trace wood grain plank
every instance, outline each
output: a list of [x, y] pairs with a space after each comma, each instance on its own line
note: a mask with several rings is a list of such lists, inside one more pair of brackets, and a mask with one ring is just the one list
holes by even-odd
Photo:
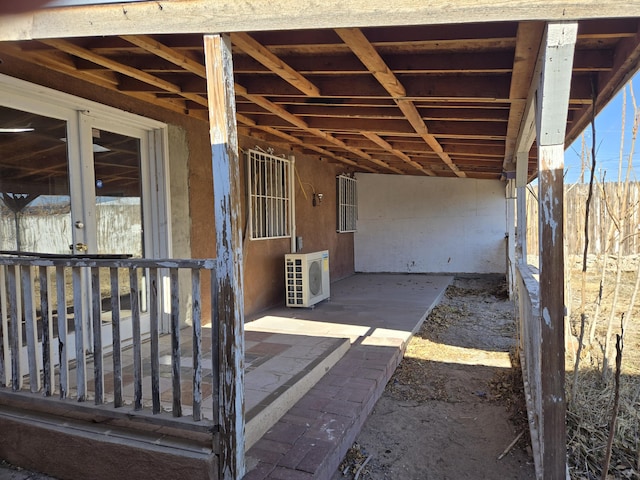
[[120, 284], [117, 268], [109, 267], [110, 281], [111, 304], [112, 340], [113, 383], [114, 393], [114, 407], [118, 408], [123, 406], [122, 356], [122, 348], [120, 331], [121, 317], [120, 290]]
[[53, 337], [52, 332], [50, 301], [50, 281], [48, 275], [47, 267], [39, 267], [40, 303], [40, 312], [42, 325], [41, 342], [42, 353], [43, 387], [42, 392], [44, 396], [51, 396], [53, 389], [53, 367], [51, 353], [51, 342]]
[[[201, 282], [201, 275], [200, 270], [195, 269], [191, 271], [192, 289], [192, 317], [193, 333], [192, 337], [193, 371], [192, 381], [193, 385], [193, 401], [192, 406], [193, 410], [192, 417], [194, 421], [202, 421], [202, 364], [203, 360], [202, 347], [202, 327]], [[212, 352], [217, 352], [217, 350], [212, 350]]]
[[138, 281], [138, 269], [132, 266], [129, 270], [130, 298], [132, 321], [133, 367], [134, 397], [134, 410], [138, 411], [142, 409], [142, 364], [141, 341], [140, 310], [139, 296], [140, 292]]
[[181, 378], [181, 359], [180, 336], [180, 299], [178, 269], [170, 269], [169, 275], [170, 283], [170, 300], [171, 308], [170, 319], [171, 341], [172, 388], [172, 413], [174, 417], [182, 417], [182, 404], [181, 395], [182, 391]]
[[11, 384], [13, 392], [21, 389], [23, 385], [23, 379], [21, 371], [21, 349], [22, 329], [20, 301], [20, 291], [17, 277], [19, 277], [19, 266], [11, 266], [7, 269], [8, 291], [8, 309], [10, 328], [11, 370]]
[[230, 33], [231, 42], [273, 72], [308, 96], [315, 97], [321, 96], [320, 90], [310, 81], [279, 58], [248, 34], [243, 32]]
[[159, 358], [160, 354], [159, 345], [159, 326], [161, 311], [159, 304], [160, 286], [159, 282], [160, 276], [158, 268], [148, 268], [149, 296], [150, 332], [150, 336], [151, 350], [150, 348], [151, 380], [152, 412], [157, 415], [161, 410], [160, 393], [160, 371]]
[[59, 366], [59, 394], [61, 399], [67, 398], [69, 391], [68, 333], [68, 328], [67, 324], [68, 318], [66, 303], [66, 283], [65, 268], [62, 266], [55, 266], [56, 276], [56, 296], [57, 310], [58, 332], [57, 355]]
[[84, 338], [85, 330], [85, 315], [87, 315], [83, 303], [83, 275], [82, 268], [78, 267], [72, 267], [73, 309], [76, 358], [76, 384], [77, 400], [80, 402], [85, 402], [87, 390], [86, 375], [85, 340]]
[[33, 393], [40, 391], [41, 387], [39, 360], [37, 353], [37, 346], [38, 342], [37, 331], [37, 321], [35, 317], [35, 303], [34, 287], [31, 269], [28, 265], [20, 268], [21, 286], [23, 298], [23, 308], [27, 349], [27, 353], [30, 391]]
[[231, 45], [229, 36], [208, 35], [204, 37], [211, 138], [217, 259], [216, 273], [218, 288], [216, 294], [218, 298], [218, 325], [223, 327], [220, 333], [220, 401], [219, 422], [221, 427], [219, 440], [220, 464], [219, 478], [223, 480], [239, 479], [243, 477], [245, 469], [244, 430], [244, 374], [242, 366], [245, 351], [244, 336], [244, 294], [243, 287], [241, 215], [240, 208], [242, 200], [235, 113], [235, 102]]
[[129, 3], [124, 10], [120, 4], [45, 9], [16, 16], [0, 26], [0, 40], [21, 40], [35, 38], [48, 38], [136, 34], [169, 34], [218, 31], [260, 31], [300, 29], [350, 27], [355, 24], [363, 26], [469, 24], [475, 23], [534, 20], [543, 19], [561, 21], [569, 19], [606, 18], [613, 12], [622, 12], [629, 17], [640, 17], [640, 5], [624, 0], [605, 0], [595, 3], [589, 0], [577, 0], [569, 3], [562, 0], [548, 0], [542, 3], [533, 3], [527, 0], [515, 0], [498, 4], [490, 0], [463, 0], [454, 2], [439, 0], [423, 3], [410, 0], [353, 0], [349, 2], [329, 2], [274, 0], [267, 2], [228, 2], [224, 0], [182, 0], [178, 2], [143, 2]]
[[101, 316], [102, 312], [101, 303], [100, 270], [97, 266], [90, 269], [91, 275], [91, 295], [92, 315], [93, 355], [94, 377], [94, 403], [97, 405], [104, 403], [104, 381], [103, 358], [102, 331], [102, 321]]
[[567, 22], [547, 25], [541, 56], [541, 73], [538, 88], [536, 125], [538, 146], [539, 182], [540, 276], [540, 340], [542, 412], [537, 412], [540, 417], [543, 442], [542, 463], [544, 478], [564, 478], [566, 470], [566, 425], [564, 326], [565, 307], [564, 300], [564, 246], [563, 241], [564, 207], [563, 181], [564, 165], [564, 129], [570, 93], [571, 71], [578, 27], [576, 23]]

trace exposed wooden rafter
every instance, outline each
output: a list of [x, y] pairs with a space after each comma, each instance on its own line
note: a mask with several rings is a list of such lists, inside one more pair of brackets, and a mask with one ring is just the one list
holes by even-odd
[[53, 39], [41, 41], [44, 43], [59, 50], [86, 60], [93, 62], [106, 68], [169, 92], [177, 94], [200, 105], [207, 106], [207, 98], [197, 94], [182, 91], [181, 87], [175, 84], [143, 71], [120, 63], [81, 47], [67, 40]]
[[434, 136], [429, 133], [428, 129], [413, 102], [405, 99], [406, 91], [404, 87], [395, 75], [389, 68], [373, 46], [361, 31], [355, 28], [337, 29], [336, 32], [385, 89], [390, 94], [413, 128], [438, 155], [442, 160], [457, 176], [462, 177], [467, 176], [453, 162]]
[[[519, 17], [517, 21], [370, 27], [361, 30], [334, 24], [331, 29], [240, 29], [229, 34], [233, 49], [233, 74], [237, 119], [244, 134], [295, 146], [299, 151], [341, 163], [353, 171], [414, 175], [461, 176], [498, 179], [515, 168], [521, 184], [537, 175], [533, 100], [531, 88], [542, 23]], [[124, 30], [117, 35], [89, 36], [77, 38], [0, 42], [1, 72], [35, 72], [25, 79], [36, 82], [53, 71], [143, 102], [206, 122], [208, 105], [203, 38], [201, 33], [154, 35]], [[594, 92], [597, 112], [640, 66], [640, 21], [636, 18], [580, 20], [572, 69], [566, 141], [574, 139], [590, 120]], [[171, 1], [162, 16], [177, 7]], [[51, 18], [64, 18], [57, 9]], [[53, 82], [65, 81], [58, 75]]]
[[[262, 96], [249, 94], [244, 87], [236, 83], [234, 92], [297, 127], [307, 131], [327, 140], [379, 166], [397, 173], [405, 173], [385, 163], [374, 158], [358, 149], [348, 147], [330, 135], [316, 129], [310, 128], [304, 120], [288, 112], [284, 108], [277, 105]], [[283, 73], [283, 77], [290, 83], [301, 86], [300, 90], [315, 94], [320, 94], [318, 89], [283, 63], [278, 61], [277, 57], [268, 54], [266, 49], [246, 34], [231, 35], [232, 43], [238, 43], [254, 53], [256, 59], [264, 60], [267, 65], [274, 68]], [[125, 36], [124, 39], [150, 52], [158, 55], [170, 62], [179, 65], [201, 77], [206, 79], [206, 73], [203, 66], [176, 51], [149, 37], [133, 37]], [[352, 165], [357, 165], [357, 162], [349, 161], [340, 155], [328, 155], [339, 161]], [[260, 127], [256, 122], [252, 122], [254, 127]], [[243, 117], [246, 125], [248, 117]]]
[[504, 170], [513, 170], [515, 163], [514, 157], [517, 137], [525, 112], [527, 99], [534, 77], [534, 73], [545, 26], [544, 22], [527, 22], [519, 24], [518, 29], [512, 76], [509, 96], [511, 104], [507, 128], [507, 137], [505, 143], [505, 153], [503, 166]]

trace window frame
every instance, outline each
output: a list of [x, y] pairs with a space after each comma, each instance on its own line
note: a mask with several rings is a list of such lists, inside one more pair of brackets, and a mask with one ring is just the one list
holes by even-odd
[[251, 149], [246, 152], [247, 164], [247, 199], [249, 240], [267, 240], [287, 238], [291, 238], [293, 229], [292, 221], [293, 217], [293, 160], [255, 149]]
[[340, 175], [336, 177], [337, 195], [336, 203], [337, 213], [337, 233], [352, 233], [357, 231], [358, 206], [357, 189], [357, 179], [345, 175]]

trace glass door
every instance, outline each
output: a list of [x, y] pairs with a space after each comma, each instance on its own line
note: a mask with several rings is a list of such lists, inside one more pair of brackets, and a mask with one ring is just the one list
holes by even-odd
[[[83, 158], [91, 160], [83, 163], [83, 170], [87, 179], [84, 183], [85, 195], [87, 254], [128, 258], [141, 258], [145, 256], [143, 201], [143, 165], [148, 162], [148, 132], [129, 126], [125, 128], [112, 122], [92, 116], [82, 112], [80, 117], [81, 150]], [[100, 277], [102, 337], [105, 345], [111, 344], [111, 291], [109, 271], [103, 270]], [[120, 283], [121, 337], [126, 344], [132, 337], [128, 270], [121, 269], [119, 273]], [[144, 335], [149, 331], [148, 316], [144, 314], [146, 310], [147, 275], [142, 270], [138, 276], [139, 280], [138, 291], [142, 293], [139, 301], [143, 314], [141, 318], [141, 330]]]
[[[5, 253], [37, 257], [43, 255], [64, 255], [73, 252], [76, 244], [83, 244], [86, 240], [82, 231], [73, 227], [74, 218], [82, 218], [84, 214], [78, 186], [80, 181], [79, 154], [77, 144], [68, 140], [76, 136], [75, 111], [44, 106], [29, 110], [29, 105], [22, 107], [18, 105], [0, 105], [0, 250]], [[21, 337], [21, 368], [27, 368], [27, 328], [23, 312], [35, 312], [36, 329], [34, 335], [38, 362], [42, 363], [41, 350], [42, 320], [40, 310], [38, 271], [33, 268], [29, 270], [31, 295], [22, 297], [24, 283], [20, 281], [16, 284], [18, 298], [31, 298], [31, 306], [18, 301], [18, 316], [21, 320], [18, 330]], [[67, 323], [67, 342], [75, 342], [72, 306], [73, 298], [69, 292], [66, 305], [62, 306], [70, 317]], [[50, 335], [58, 336], [58, 311], [53, 311]], [[4, 314], [1, 319], [3, 332], [9, 331], [10, 321]], [[0, 283], [5, 289], [6, 268], [0, 271]], [[4, 344], [5, 359], [0, 359], [8, 362], [8, 346]], [[55, 275], [50, 275], [51, 287], [55, 289]]]
[[75, 239], [72, 224], [72, 192], [70, 188], [71, 171], [69, 167], [68, 128], [68, 120], [29, 112], [0, 105], [0, 250], [14, 252], [68, 254]]

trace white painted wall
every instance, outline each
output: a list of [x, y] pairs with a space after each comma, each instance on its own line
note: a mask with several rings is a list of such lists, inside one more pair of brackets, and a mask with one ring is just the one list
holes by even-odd
[[496, 180], [487, 180], [368, 174], [357, 174], [358, 186], [358, 219], [355, 237], [355, 269], [359, 272], [479, 273], [506, 273], [505, 208], [504, 184]]

